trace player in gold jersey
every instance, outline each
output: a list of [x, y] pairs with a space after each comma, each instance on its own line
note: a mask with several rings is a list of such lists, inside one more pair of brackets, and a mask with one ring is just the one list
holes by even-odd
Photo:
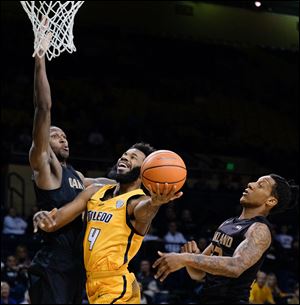
[[141, 188], [140, 168], [145, 158], [155, 150], [149, 144], [137, 143], [123, 154], [111, 172], [109, 177], [116, 180], [117, 184], [105, 185], [93, 184], [77, 196], [73, 201], [59, 209], [54, 209], [50, 212], [40, 213], [35, 223], [43, 230], [49, 232], [55, 231], [70, 222], [79, 215], [86, 210], [86, 228], [84, 242], [84, 260], [87, 277], [86, 288], [89, 301], [92, 304], [140, 304], [140, 289], [133, 273], [128, 272], [128, 264], [138, 251], [154, 217], [160, 206], [178, 198], [182, 196], [182, 192], [176, 193], [176, 187], [170, 187], [166, 184], [163, 191], [159, 192], [159, 185], [155, 191], [150, 188], [150, 196], [147, 196]]

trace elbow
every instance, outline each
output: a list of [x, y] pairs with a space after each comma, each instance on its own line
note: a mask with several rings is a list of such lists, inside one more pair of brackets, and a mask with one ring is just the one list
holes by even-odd
[[240, 272], [236, 271], [237, 272], [233, 272], [231, 277], [234, 278], [239, 278], [241, 274]]
[[242, 274], [244, 271], [242, 268], [235, 268], [237, 269], [233, 270], [232, 275], [233, 278], [239, 278]]
[[195, 275], [191, 276], [192, 279], [198, 282], [202, 282], [204, 278], [206, 275], [207, 274], [203, 272], [201, 275]]
[[212, 274], [216, 276], [224, 276], [230, 278], [237, 278], [239, 277], [241, 273], [234, 269], [230, 269], [226, 268], [226, 270], [222, 270], [214, 272], [209, 272]]
[[234, 266], [227, 266], [224, 270], [220, 271], [222, 270], [216, 272], [212, 272], [213, 275], [229, 277], [230, 278], [239, 278], [240, 276], [243, 272], [244, 271], [239, 268]]
[[239, 278], [242, 274], [247, 268], [243, 262], [244, 261], [241, 261], [240, 257], [234, 257], [230, 264], [229, 263], [231, 273], [231, 277], [234, 278]]

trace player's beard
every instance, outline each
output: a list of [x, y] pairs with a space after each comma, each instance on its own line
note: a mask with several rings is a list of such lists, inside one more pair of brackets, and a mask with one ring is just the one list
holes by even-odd
[[107, 176], [109, 177], [107, 178], [113, 179], [122, 184], [126, 184], [131, 183], [135, 181], [140, 177], [140, 173], [141, 167], [135, 167], [128, 172], [126, 173], [117, 173], [117, 165], [115, 165], [109, 172]]

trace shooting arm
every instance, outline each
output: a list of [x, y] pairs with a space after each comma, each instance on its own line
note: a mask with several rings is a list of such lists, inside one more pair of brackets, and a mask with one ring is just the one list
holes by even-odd
[[145, 196], [144, 196], [138, 200], [134, 205], [134, 209], [133, 211], [135, 220], [136, 220], [143, 223], [148, 223], [150, 224], [153, 219], [158, 211], [160, 207], [160, 205], [153, 205], [151, 197]]
[[161, 192], [159, 188], [159, 184], [157, 184], [156, 192], [152, 191], [152, 189], [149, 190], [151, 197], [147, 196], [144, 196], [132, 201], [128, 208], [127, 213], [128, 211], [129, 216], [134, 216], [134, 222], [133, 224], [135, 228], [141, 235], [145, 235], [147, 232], [153, 219], [158, 211], [160, 206], [181, 197], [183, 193], [182, 192], [176, 193], [176, 187], [174, 186], [169, 188], [167, 182]]
[[132, 200], [130, 204], [127, 211], [130, 216], [134, 215], [133, 216], [135, 229], [142, 235], [146, 234], [153, 219], [157, 213], [159, 209], [160, 206], [153, 206], [152, 203], [151, 197], [145, 196], [144, 196], [136, 200]]

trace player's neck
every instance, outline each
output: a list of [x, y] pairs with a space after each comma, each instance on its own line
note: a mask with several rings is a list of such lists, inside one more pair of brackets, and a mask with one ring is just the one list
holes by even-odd
[[266, 217], [267, 215], [267, 213], [258, 208], [256, 209], [243, 208], [243, 210], [240, 216], [239, 215], [239, 219], [250, 219], [258, 216], [262, 216]]
[[116, 189], [114, 193], [114, 196], [117, 196], [137, 189], [140, 188], [140, 183], [137, 181], [129, 183], [119, 183], [119, 184]]
[[67, 165], [66, 161], [61, 161], [60, 164], [65, 167], [67, 167]]

